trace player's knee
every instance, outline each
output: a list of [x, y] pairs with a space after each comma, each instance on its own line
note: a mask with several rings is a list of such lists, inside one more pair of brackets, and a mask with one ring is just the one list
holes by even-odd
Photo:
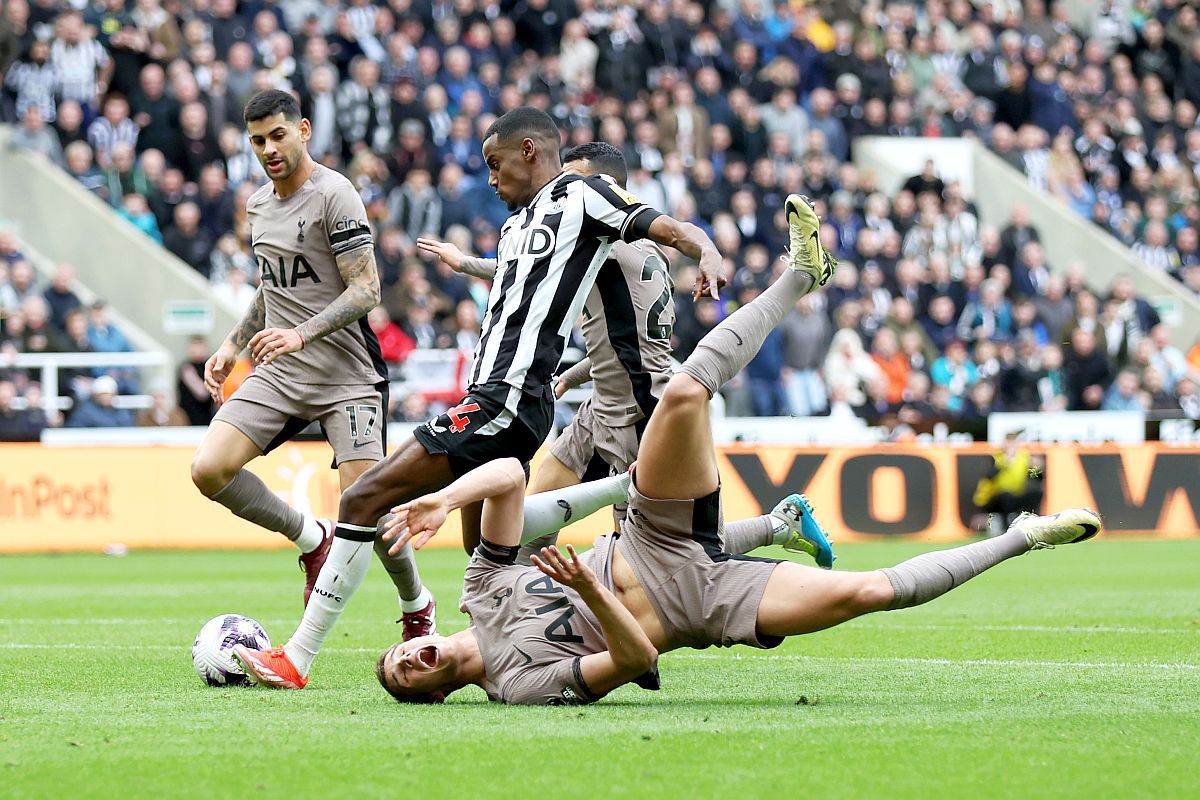
[[381, 487], [375, 487], [369, 475], [365, 474], [359, 478], [341, 494], [338, 517], [339, 521], [353, 524], [372, 525], [389, 510], [387, 503], [381, 500]]
[[680, 409], [706, 406], [710, 399], [708, 391], [702, 384], [686, 373], [676, 373], [669, 381], [659, 405], [668, 409], [676, 408]]
[[192, 461], [190, 470], [193, 483], [204, 496], [211, 498], [229, 483], [236, 473], [218, 459], [211, 456], [202, 450], [197, 452]]
[[864, 573], [860, 573], [861, 577], [850, 594], [849, 604], [854, 612], [859, 615], [871, 613], [887, 609], [895, 598], [895, 591], [887, 577], [881, 570]]

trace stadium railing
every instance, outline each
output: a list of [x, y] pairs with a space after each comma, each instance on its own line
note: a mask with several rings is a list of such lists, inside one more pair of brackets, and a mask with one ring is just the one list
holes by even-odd
[[[43, 395], [43, 407], [47, 414], [71, 408], [73, 402], [71, 397], [60, 394], [59, 370], [74, 368], [141, 368], [144, 372], [143, 385], [159, 385], [168, 390], [168, 378], [171, 373], [171, 358], [164, 352], [130, 352], [126, 353], [54, 353], [20, 354], [13, 356], [0, 355], [0, 368], [36, 369], [40, 371], [39, 379]], [[136, 409], [149, 408], [152, 400], [149, 394], [117, 395], [113, 403], [115, 407]], [[20, 398], [14, 402], [14, 407], [21, 407], [24, 401]]]

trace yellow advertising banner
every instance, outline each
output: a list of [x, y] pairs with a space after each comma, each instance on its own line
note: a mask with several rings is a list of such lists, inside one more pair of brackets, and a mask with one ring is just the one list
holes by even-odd
[[[161, 446], [111, 447], [47, 447], [36, 444], [0, 444], [0, 553], [99, 550], [110, 544], [162, 548], [225, 548], [289, 546], [281, 537], [243, 521], [199, 494], [188, 477], [193, 448]], [[897, 537], [946, 542], [968, 537], [974, 488], [991, 464], [991, 450], [985, 445], [950, 447], [883, 445], [873, 448], [804, 448], [738, 445], [719, 448], [725, 519], [739, 519], [765, 513], [786, 493], [805, 491], [824, 525], [839, 542]], [[1102, 512], [1109, 533], [1175, 538], [1200, 534], [1200, 449], [1150, 445], [1088, 448], [1064, 446], [1046, 448], [1046, 510], [1085, 504]], [[337, 517], [338, 474], [329, 468], [331, 451], [322, 443], [288, 443], [250, 467], [292, 507], [324, 517]], [[586, 545], [611, 526], [611, 514], [605, 509], [566, 528], [564, 540]], [[455, 517], [430, 546], [461, 546]]]

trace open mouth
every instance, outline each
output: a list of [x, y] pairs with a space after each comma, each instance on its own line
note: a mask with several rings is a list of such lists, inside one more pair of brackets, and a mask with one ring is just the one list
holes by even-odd
[[437, 648], [431, 645], [420, 648], [415, 655], [422, 665], [430, 669], [436, 668], [439, 660], [439, 656]]
[[275, 160], [270, 160], [266, 161], [268, 169], [273, 171], [277, 171], [283, 168], [285, 162], [281, 159], [277, 159]]

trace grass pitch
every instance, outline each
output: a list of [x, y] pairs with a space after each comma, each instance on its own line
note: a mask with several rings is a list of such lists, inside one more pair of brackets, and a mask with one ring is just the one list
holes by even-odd
[[[278, 644], [299, 619], [301, 579], [291, 552], [136, 552], [122, 559], [80, 555], [0, 558], [0, 797], [362, 797], [479, 798], [936, 797], [1195, 797], [1200, 717], [1200, 541], [1102, 541], [1016, 558], [926, 607], [864, 618], [828, 632], [791, 639], [778, 649], [683, 651], [662, 658], [664, 689], [656, 694], [628, 687], [591, 707], [512, 708], [489, 705], [479, 689], [462, 690], [444, 707], [400, 707], [381, 691], [372, 674], [375, 655], [397, 637], [395, 595], [376, 566], [317, 662], [312, 684], [302, 692], [208, 688], [191, 671], [189, 645], [204, 620], [230, 610], [258, 618]], [[419, 556], [447, 633], [466, 624], [455, 608], [465, 555], [429, 550]], [[893, 563], [926, 549], [909, 543], [841, 546], [839, 569], [867, 569]]]

